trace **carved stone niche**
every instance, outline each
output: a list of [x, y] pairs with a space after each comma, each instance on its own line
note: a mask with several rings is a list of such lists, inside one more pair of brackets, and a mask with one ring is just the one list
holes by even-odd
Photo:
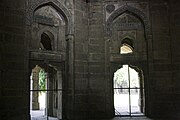
[[[106, 20], [107, 18], [106, 27], [107, 27], [106, 32], [108, 36], [112, 36], [113, 24], [115, 20], [116, 22], [117, 18], [118, 18], [124, 14], [125, 13], [129, 13], [127, 14], [132, 15], [142, 22], [139, 23], [142, 23], [144, 29], [145, 35], [146, 37], [150, 36], [151, 33], [149, 20], [147, 16], [144, 12], [139, 9], [138, 9], [135, 7], [128, 5], [124, 5], [122, 6], [117, 9], [112, 13], [110, 14], [112, 15], [108, 16], [107, 16]], [[151, 39], [147, 38], [145, 39], [149, 39], [149, 40]]]
[[[39, 49], [37, 50], [56, 51], [65, 51], [65, 35], [67, 27], [67, 25], [65, 21], [65, 19], [53, 6], [47, 5], [39, 8], [35, 11], [34, 12], [33, 21], [34, 19], [32, 26], [31, 25], [32, 31], [32, 36], [30, 46], [31, 49], [35, 50]], [[48, 47], [46, 46], [52, 46], [50, 47], [46, 48]]]
[[113, 24], [113, 28], [118, 29], [124, 29], [122, 30], [127, 29], [143, 29], [143, 25], [142, 25], [141, 21], [134, 16], [130, 14], [126, 13], [123, 14], [114, 20]]
[[122, 45], [123, 40], [128, 38], [128, 39], [132, 40], [133, 44], [133, 50], [135, 54], [139, 53], [144, 54], [145, 50], [141, 47], [143, 46], [145, 49], [146, 45], [144, 35], [144, 29], [143, 24], [137, 16], [132, 13], [128, 12], [124, 12], [126, 13], [121, 14], [116, 18], [113, 20], [112, 25], [112, 39], [110, 43], [111, 47], [111, 48], [110, 52], [114, 54], [119, 54], [121, 44]]
[[54, 26], [60, 26], [61, 24], [65, 24], [63, 21], [62, 17], [58, 14], [56, 10], [50, 6], [45, 6], [35, 11], [34, 16], [34, 21], [40, 23], [49, 25]]

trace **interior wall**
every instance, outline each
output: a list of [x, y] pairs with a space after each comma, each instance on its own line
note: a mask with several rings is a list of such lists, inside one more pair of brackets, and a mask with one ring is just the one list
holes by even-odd
[[180, 1], [176, 0], [171, 0], [173, 1], [168, 1], [170, 2], [170, 6], [169, 9], [171, 14], [170, 17], [170, 26], [171, 44], [172, 60], [172, 79], [173, 95], [174, 95], [173, 100], [173, 115], [177, 117], [178, 118], [180, 118], [180, 108], [177, 106], [180, 106], [180, 86], [179, 88], [180, 83], [179, 78], [180, 80], [180, 62], [180, 50], [179, 46], [180, 42], [179, 40], [180, 40], [180, 9], [179, 4], [180, 6]]
[[88, 101], [88, 54], [88, 15], [87, 10], [88, 12], [88, 7], [85, 1], [86, 0], [77, 0], [75, 1], [74, 2], [74, 66], [75, 64], [74, 73], [74, 84], [73, 82], [74, 90], [74, 96], [73, 103], [74, 105], [73, 116], [74, 114], [73, 118], [76, 119], [82, 118], [83, 119], [87, 119], [88, 115], [88, 108], [89, 110]]
[[17, 0], [16, 2], [8, 1], [3, 0], [2, 2], [1, 0], [1, 11], [0, 9], [1, 17], [1, 27], [0, 32], [1, 30], [1, 36], [0, 40], [3, 45], [2, 49], [1, 50], [3, 56], [2, 59], [2, 70], [3, 68], [1, 83], [2, 87], [1, 94], [2, 92], [1, 101], [1, 113], [1, 120], [21, 120], [26, 119], [28, 120], [29, 116], [29, 88], [28, 83], [29, 85], [28, 73], [28, 69], [27, 48], [26, 44], [27, 42], [25, 38], [25, 10], [26, 6], [25, 8], [25, 2], [27, 1]]
[[89, 15], [88, 24], [89, 28], [88, 29], [89, 32], [88, 39], [88, 81], [89, 79], [88, 86], [88, 94], [89, 118], [105, 118], [111, 114], [108, 109], [109, 109], [109, 105], [107, 105], [107, 101], [108, 102], [106, 98], [108, 95], [107, 93], [109, 92], [107, 80], [106, 82], [105, 77], [105, 50], [104, 31], [104, 14], [103, 1], [101, 0], [97, 2], [96, 0], [94, 1], [89, 1], [88, 5], [89, 7], [88, 13]]
[[[3, 39], [4, 41], [2, 27], [4, 22], [2, 18], [1, 20], [0, 18], [0, 100], [2, 97], [2, 81], [3, 77], [2, 79], [3, 65], [2, 67], [3, 63], [3, 57], [2, 59], [3, 55], [3, 51], [2, 53], [3, 47]], [[4, 15], [3, 12], [3, 7], [0, 7], [1, 8], [0, 11], [0, 15], [3, 19]], [[3, 6], [3, 1], [1, 4], [0, 2], [0, 6]], [[2, 113], [1, 111], [0, 115], [1, 117], [1, 113]]]
[[[105, 63], [106, 55], [106, 45], [108, 42], [105, 29], [106, 28], [105, 3], [112, 4], [118, 2], [124, 4], [139, 6], [137, 4], [142, 5], [140, 9], [148, 0], [138, 0], [132, 1], [126, 0], [112, 1], [108, 0], [102, 1], [93, 0], [91, 1], [79, 0], [70, 2], [70, 4], [62, 0], [60, 0], [71, 12], [74, 17], [74, 39], [71, 50], [72, 51], [71, 55], [74, 56], [74, 61], [69, 64], [69, 66], [74, 66], [74, 71], [69, 71], [68, 75], [74, 72], [74, 76], [68, 82], [66, 86], [68, 88], [67, 95], [67, 102], [64, 114], [67, 114], [67, 118], [72, 119], [105, 118], [113, 116], [110, 95], [112, 95], [111, 88], [111, 81], [109, 77], [109, 71], [105, 72], [109, 66]], [[179, 85], [180, 71], [179, 54], [178, 49], [179, 50], [180, 29], [179, 25], [180, 17], [179, 19], [180, 7], [179, 9], [180, 2], [177, 0], [170, 1], [166, 0], [150, 0], [148, 3], [148, 10], [147, 15], [150, 21], [152, 32], [152, 36], [147, 36], [152, 38], [152, 50], [150, 55], [153, 59], [149, 63], [152, 68], [149, 72], [150, 81], [148, 81], [149, 88], [148, 103], [148, 117], [158, 118], [163, 117], [167, 118], [169, 117], [178, 118], [180, 113], [180, 90]], [[30, 29], [25, 25], [26, 13], [25, 13], [27, 6], [25, 6], [27, 1], [17, 0], [13, 2], [6, 0], [0, 2], [0, 28], [0, 55], [0, 80], [0, 96], [2, 104], [0, 115], [2, 120], [29, 120], [29, 88], [28, 59], [28, 42], [30, 38], [30, 35], [25, 33], [30, 33]]]
[[170, 17], [169, 5], [168, 1], [156, 1], [152, 0], [151, 2], [150, 0], [150, 16], [152, 31], [153, 47], [152, 45], [153, 51], [153, 70], [152, 72], [153, 78], [151, 83], [152, 87], [151, 91], [152, 95], [152, 101], [151, 105], [152, 117], [169, 117], [172, 115], [173, 104], [173, 91], [174, 93], [173, 87], [174, 87], [172, 79], [172, 49], [171, 42], [170, 29], [171, 25], [169, 15]]

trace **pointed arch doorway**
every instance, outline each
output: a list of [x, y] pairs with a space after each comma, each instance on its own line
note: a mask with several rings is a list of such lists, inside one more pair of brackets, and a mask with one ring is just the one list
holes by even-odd
[[126, 64], [125, 63], [122, 67], [115, 72], [114, 73], [113, 81], [114, 97], [114, 108], [115, 116], [143, 116], [144, 114], [145, 106], [144, 87], [143, 72], [139, 68]]
[[65, 73], [64, 62], [61, 62], [57, 63], [49, 61], [49, 63], [45, 63], [44, 61], [32, 60], [30, 62], [30, 84], [31, 82], [30, 89], [30, 110], [31, 120], [57, 120], [62, 119], [63, 116], [62, 115], [64, 107], [63, 106], [63, 82], [65, 78]]

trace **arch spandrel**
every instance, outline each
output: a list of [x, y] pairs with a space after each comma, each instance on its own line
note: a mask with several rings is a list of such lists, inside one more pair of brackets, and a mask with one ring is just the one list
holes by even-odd
[[28, 8], [26, 12], [27, 14], [26, 19], [26, 23], [27, 25], [31, 25], [33, 21], [33, 17], [34, 11], [40, 7], [44, 6], [49, 5], [55, 8], [59, 14], [60, 14], [64, 17], [65, 21], [67, 24], [67, 33], [65, 34], [73, 34], [73, 20], [71, 12], [61, 3], [57, 0], [39, 0], [37, 1], [32, 2], [28, 3], [31, 5], [28, 5]]
[[142, 23], [144, 27], [145, 33], [146, 40], [147, 38], [150, 34], [150, 25], [148, 17], [141, 11], [138, 9], [128, 5], [124, 5], [124, 6], [119, 8], [112, 13], [108, 18], [106, 22], [106, 27], [108, 37], [109, 36], [111, 36], [112, 30], [112, 25], [114, 20], [118, 17], [124, 13], [130, 13], [137, 17]]

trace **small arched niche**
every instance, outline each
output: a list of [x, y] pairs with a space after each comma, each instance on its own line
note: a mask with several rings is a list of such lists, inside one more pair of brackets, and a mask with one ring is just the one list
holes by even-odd
[[54, 50], [54, 43], [53, 45], [54, 41], [54, 38], [53, 34], [47, 31], [45, 33], [44, 31], [41, 35], [40, 45], [40, 49], [45, 50]]
[[126, 54], [133, 53], [134, 49], [133, 41], [131, 39], [127, 38], [126, 38], [122, 40], [120, 48], [120, 54]]

